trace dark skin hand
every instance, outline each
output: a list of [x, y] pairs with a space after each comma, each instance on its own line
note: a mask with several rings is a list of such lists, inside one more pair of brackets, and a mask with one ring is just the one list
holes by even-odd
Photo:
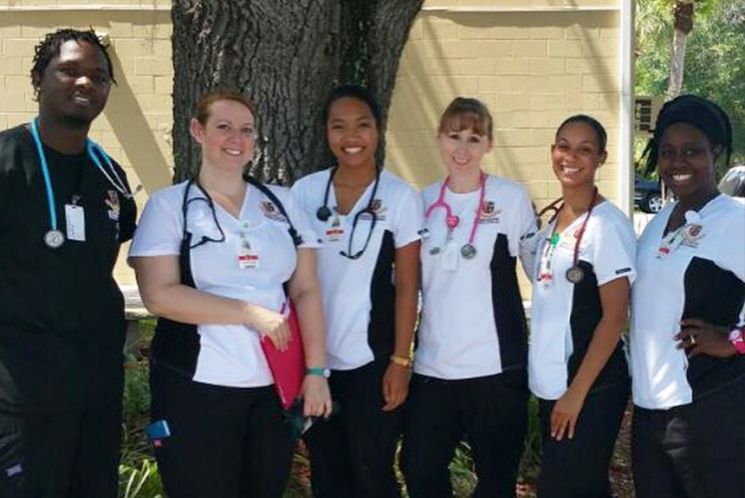
[[725, 358], [735, 355], [737, 352], [734, 346], [729, 340], [729, 330], [724, 327], [711, 324], [703, 320], [692, 318], [681, 320], [681, 331], [675, 336], [675, 340], [679, 341], [677, 348], [686, 350], [688, 357], [694, 357], [702, 354], [720, 358]]

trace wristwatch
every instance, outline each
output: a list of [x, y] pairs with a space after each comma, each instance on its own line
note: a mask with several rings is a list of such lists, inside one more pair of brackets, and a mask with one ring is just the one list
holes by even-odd
[[306, 375], [321, 376], [328, 379], [331, 374], [330, 368], [320, 367], [307, 367], [306, 370]]
[[741, 327], [732, 329], [729, 335], [729, 340], [735, 348], [738, 355], [745, 355], [745, 337], [743, 337], [743, 332], [745, 327]]

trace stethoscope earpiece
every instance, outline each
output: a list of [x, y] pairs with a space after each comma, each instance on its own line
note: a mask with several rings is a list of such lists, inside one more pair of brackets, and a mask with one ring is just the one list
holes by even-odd
[[319, 221], [326, 222], [331, 216], [331, 210], [325, 205], [320, 207], [319, 207], [316, 213], [316, 216]]

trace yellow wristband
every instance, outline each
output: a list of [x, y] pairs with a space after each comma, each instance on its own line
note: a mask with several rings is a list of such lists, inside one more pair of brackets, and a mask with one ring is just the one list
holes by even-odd
[[411, 358], [394, 355], [390, 355], [390, 360], [391, 362], [404, 367], [410, 367], [412, 363], [412, 362]]

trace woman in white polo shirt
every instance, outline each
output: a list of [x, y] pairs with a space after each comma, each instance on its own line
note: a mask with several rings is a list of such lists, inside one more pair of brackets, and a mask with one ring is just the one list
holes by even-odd
[[286, 349], [290, 330], [283, 310], [287, 300], [284, 284], [297, 309], [309, 371], [302, 388], [305, 415], [328, 415], [331, 405], [327, 382], [323, 375], [325, 364], [323, 318], [315, 268], [316, 237], [302, 213], [296, 209], [287, 190], [242, 178], [244, 168], [254, 156], [256, 134], [255, 107], [243, 94], [215, 90], [201, 97], [190, 129], [203, 154], [198, 177], [154, 193], [145, 208], [129, 254], [146, 307], [159, 317], [151, 356], [152, 427], [156, 455], [166, 491], [170, 496], [202, 498], [281, 497], [289, 474], [292, 450], [291, 432], [273, 385], [272, 376], [260, 345], [261, 336], [267, 336], [280, 349]]
[[745, 299], [745, 205], [717, 191], [716, 164], [728, 165], [732, 148], [732, 128], [727, 114], [715, 103], [693, 95], [683, 95], [665, 104], [658, 115], [654, 135], [647, 148], [647, 168], [656, 167], [662, 180], [677, 198], [654, 217], [640, 237], [637, 257], [638, 279], [633, 288], [631, 346], [634, 410], [632, 448], [635, 487], [638, 498], [745, 498], [745, 347], [742, 312]]
[[607, 471], [630, 389], [627, 365], [620, 335], [627, 319], [630, 287], [634, 278], [635, 235], [629, 217], [600, 195], [594, 181], [596, 173], [606, 159], [606, 132], [598, 121], [586, 115], [574, 115], [559, 125], [551, 152], [553, 171], [561, 185], [562, 198], [553, 204], [555, 211], [551, 221], [538, 233], [534, 266], [529, 356], [529, 382], [531, 390], [539, 399], [539, 410], [543, 449], [542, 464], [538, 482], [538, 496], [542, 498], [612, 497]]
[[477, 471], [478, 481], [474, 496], [513, 498], [527, 422], [527, 337], [525, 317], [515, 269], [522, 238], [535, 232], [534, 212], [525, 187], [482, 171], [481, 162], [492, 146], [493, 126], [492, 117], [484, 104], [476, 99], [459, 97], [452, 101], [441, 116], [437, 138], [448, 176], [426, 188], [422, 194], [425, 212], [425, 228], [421, 250], [423, 306], [410, 395], [406, 409], [406, 424], [402, 453], [402, 468], [411, 498], [443, 498], [453, 496], [449, 466], [457, 445], [464, 436], [469, 442]]
[[393, 498], [401, 494], [394, 472], [394, 458], [402, 422], [402, 405], [408, 392], [410, 351], [417, 306], [419, 263], [419, 245], [422, 211], [419, 196], [410, 186], [378, 165], [375, 158], [380, 131], [381, 116], [377, 105], [368, 91], [360, 87], [348, 85], [333, 90], [324, 110], [327, 144], [337, 163], [331, 168], [302, 178], [292, 188], [292, 195], [310, 218], [322, 242], [318, 255], [318, 271], [327, 325], [327, 349], [332, 397], [339, 403], [340, 411], [327, 422], [314, 425], [305, 435], [310, 451], [312, 488], [315, 498]]

